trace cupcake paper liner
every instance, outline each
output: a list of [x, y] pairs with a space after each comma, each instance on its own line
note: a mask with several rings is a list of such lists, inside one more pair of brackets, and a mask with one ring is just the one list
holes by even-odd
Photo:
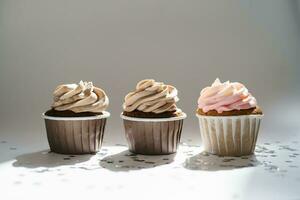
[[102, 115], [89, 117], [54, 117], [43, 115], [43, 117], [45, 120], [46, 129], [48, 141], [51, 151], [58, 153], [65, 154], [92, 154], [98, 152], [102, 145], [103, 138], [107, 117], [111, 116], [108, 112], [104, 112]]
[[184, 113], [182, 116], [169, 118], [142, 118], [128, 117], [121, 114], [121, 118], [123, 118], [124, 125], [125, 129], [125, 135], [129, 146], [129, 150], [135, 153], [147, 155], [158, 155], [171, 154], [176, 152], [180, 139], [183, 125], [183, 121], [186, 116]]
[[253, 115], [231, 116], [203, 116], [197, 114], [199, 121], [201, 136], [204, 150], [210, 153], [222, 156], [236, 156], [249, 155], [254, 153], [256, 143], [262, 117], [262, 115]]

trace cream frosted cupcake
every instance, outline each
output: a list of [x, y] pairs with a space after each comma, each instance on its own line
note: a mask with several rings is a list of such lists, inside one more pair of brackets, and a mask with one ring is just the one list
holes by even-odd
[[57, 86], [53, 93], [53, 100], [52, 109], [47, 111], [43, 115], [45, 122], [48, 140], [51, 151], [66, 154], [81, 154], [94, 153], [98, 151], [102, 144], [103, 136], [106, 123], [106, 119], [110, 116], [110, 113], [105, 111], [109, 104], [109, 100], [105, 92], [100, 88], [93, 86], [92, 82], [86, 82], [80, 81], [79, 84], [64, 84]]
[[236, 82], [228, 82], [221, 83], [219, 79], [216, 79], [214, 83], [209, 87], [204, 88], [201, 92], [198, 101], [197, 115], [199, 120], [202, 141], [205, 151], [222, 156], [239, 156], [253, 154], [255, 147], [261, 121], [263, 115], [261, 109], [258, 107], [256, 99], [249, 93], [247, 88], [243, 84]]
[[141, 154], [168, 154], [175, 153], [177, 149], [180, 140], [183, 123], [183, 119], [186, 118], [186, 114], [181, 111], [176, 105], [179, 100], [177, 94], [178, 92], [176, 88], [170, 85], [167, 85], [161, 82], [157, 82], [152, 79], [141, 80], [136, 86], [136, 89], [125, 96], [125, 101], [123, 105], [124, 110], [120, 117], [123, 118], [126, 138], [128, 142], [130, 151]]

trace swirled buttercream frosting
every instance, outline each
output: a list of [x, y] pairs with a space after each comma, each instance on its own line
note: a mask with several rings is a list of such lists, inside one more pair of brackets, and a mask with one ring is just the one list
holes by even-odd
[[240, 110], [255, 108], [257, 105], [257, 101], [243, 84], [236, 82], [232, 82], [228, 81], [223, 83], [217, 78], [212, 85], [203, 89], [200, 94], [198, 101], [198, 108], [205, 112], [216, 110], [219, 114], [225, 111]]
[[136, 110], [141, 111], [147, 113], [151, 112], [157, 114], [167, 112], [180, 112], [181, 110], [176, 107], [176, 102], [179, 101], [177, 89], [173, 86], [164, 84], [163, 82], [157, 82], [152, 79], [146, 79], [137, 83], [136, 89], [125, 96], [125, 101], [123, 105], [123, 109], [127, 112], [131, 112]]
[[53, 101], [52, 108], [57, 111], [72, 111], [76, 113], [88, 112], [99, 113], [103, 111], [108, 107], [109, 101], [108, 97], [103, 90], [99, 88], [94, 86], [92, 82], [86, 82], [80, 81], [79, 84], [64, 84], [57, 86], [53, 93]]

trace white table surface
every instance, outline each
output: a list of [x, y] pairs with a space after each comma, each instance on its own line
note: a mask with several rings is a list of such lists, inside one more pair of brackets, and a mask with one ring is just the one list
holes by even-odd
[[80, 199], [89, 197], [111, 199], [151, 199], [155, 198], [178, 199], [196, 198], [209, 199], [300, 199], [300, 137], [297, 131], [291, 132], [283, 132], [277, 129], [272, 137], [264, 137], [264, 130], [261, 131], [255, 155], [238, 158], [227, 158], [204, 154], [200, 145], [198, 131], [188, 131], [184, 130], [181, 144], [177, 154], [165, 156], [152, 156], [132, 155], [127, 149], [125, 139], [118, 141], [118, 134], [124, 134], [121, 130], [116, 134], [105, 133], [105, 142], [100, 152], [95, 155], [85, 155], [79, 156], [61, 155], [49, 152], [45, 135], [45, 131], [25, 133], [0, 133], [0, 199], [29, 199], [50, 199], [64, 197], [68, 199]]

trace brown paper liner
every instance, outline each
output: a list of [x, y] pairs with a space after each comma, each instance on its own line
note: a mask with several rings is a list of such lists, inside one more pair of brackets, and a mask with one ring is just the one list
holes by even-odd
[[158, 155], [171, 154], [176, 152], [180, 140], [182, 129], [183, 123], [183, 119], [179, 120], [169, 121], [140, 121], [128, 120], [124, 119], [125, 135], [129, 145], [129, 150], [135, 153], [147, 155]]
[[45, 122], [48, 141], [51, 151], [58, 153], [65, 154], [92, 154], [98, 152], [102, 145], [103, 138], [106, 122], [106, 118], [99, 119], [83, 120], [57, 120], [49, 119], [45, 118]]
[[238, 117], [236, 116], [217, 117], [213, 116], [213, 117], [197, 115], [199, 119], [199, 123], [200, 127], [202, 142], [204, 147], [204, 150], [210, 153], [222, 156], [240, 156], [253, 154], [254, 152], [258, 134], [262, 117], [262, 115], [248, 115]]

